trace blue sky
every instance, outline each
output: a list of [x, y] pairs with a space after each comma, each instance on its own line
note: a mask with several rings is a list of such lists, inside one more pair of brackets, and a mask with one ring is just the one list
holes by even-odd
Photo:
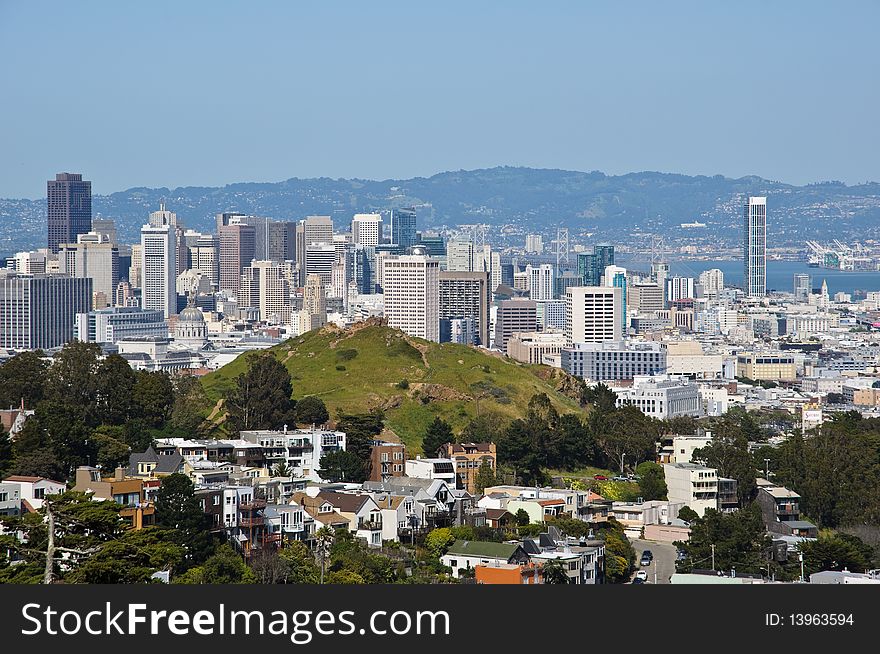
[[38, 197], [45, 194], [45, 180], [62, 170], [82, 171], [100, 194], [137, 186], [220, 185], [237, 181], [274, 181], [294, 177], [407, 178], [449, 170], [515, 165], [620, 173], [645, 170], [736, 176], [751, 174], [793, 183], [835, 179], [851, 183], [880, 179], [879, 2], [456, 2], [215, 2], [151, 0], [147, 2], [0, 0], [0, 197]]

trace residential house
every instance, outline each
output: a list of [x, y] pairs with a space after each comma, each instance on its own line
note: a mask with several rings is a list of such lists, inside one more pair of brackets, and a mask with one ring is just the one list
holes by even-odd
[[17, 485], [24, 512], [35, 511], [42, 507], [43, 500], [46, 496], [65, 492], [67, 488], [66, 483], [37, 476], [12, 475], [5, 478], [3, 483], [13, 483]]
[[478, 492], [476, 486], [476, 479], [481, 466], [486, 465], [495, 473], [497, 466], [496, 443], [447, 443], [440, 447], [438, 453], [439, 457], [453, 460], [457, 487], [472, 493]]
[[102, 477], [98, 468], [86, 466], [79, 466], [75, 473], [75, 484], [73, 490], [91, 494], [95, 500], [108, 500], [116, 502], [120, 507], [120, 517], [128, 523], [131, 528], [138, 529], [155, 524], [155, 508], [152, 502], [147, 500], [144, 487], [145, 480], [127, 476], [125, 467], [117, 467], [113, 477]]
[[491, 566], [502, 564], [523, 564], [529, 562], [529, 558], [519, 542], [509, 543], [501, 543], [478, 541], [457, 540], [450, 546], [445, 555], [441, 557], [441, 562], [452, 569], [452, 576], [457, 579], [464, 573], [473, 569], [478, 565]]

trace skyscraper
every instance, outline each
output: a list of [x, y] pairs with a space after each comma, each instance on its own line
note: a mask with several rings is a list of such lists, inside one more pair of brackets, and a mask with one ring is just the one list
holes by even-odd
[[622, 292], [621, 287], [569, 287], [566, 294], [565, 330], [567, 344], [578, 343], [602, 342], [622, 339], [622, 317], [623, 313]]
[[308, 273], [308, 248], [313, 244], [333, 244], [333, 223], [330, 216], [308, 216], [296, 226], [296, 261], [299, 267], [300, 275], [299, 284], [304, 286]]
[[723, 271], [717, 268], [713, 268], [700, 273], [699, 278], [699, 283], [702, 287], [704, 296], [708, 298], [717, 298], [720, 294], [724, 287], [724, 278]]
[[287, 323], [290, 317], [290, 289], [288, 281], [292, 273], [289, 263], [267, 260], [254, 260], [247, 266], [243, 267], [238, 299], [239, 307], [251, 307], [258, 308], [260, 320], [276, 324]]
[[796, 301], [807, 302], [812, 291], [812, 278], [809, 274], [799, 273], [794, 275], [794, 293]]
[[92, 299], [92, 280], [88, 278], [73, 278], [68, 276], [40, 274], [24, 275], [5, 269], [0, 269], [0, 348], [15, 349], [48, 349], [62, 346], [73, 338], [76, 314], [90, 311]]
[[361, 245], [371, 247], [377, 246], [381, 240], [382, 226], [382, 219], [380, 214], [355, 214], [351, 223], [352, 241], [355, 245]]
[[478, 340], [475, 344], [489, 347], [489, 324], [488, 315], [489, 293], [489, 272], [441, 271], [439, 275], [439, 316], [441, 320], [460, 318], [471, 318], [474, 323], [474, 334]]
[[156, 216], [160, 213], [169, 214], [171, 212], [154, 212], [150, 217], [150, 223], [143, 226], [141, 230], [141, 264], [140, 268], [142, 295], [142, 308], [162, 311], [166, 319], [177, 313], [176, 279], [177, 275], [177, 258], [176, 227], [171, 223], [168, 215]]
[[255, 258], [255, 227], [239, 223], [221, 226], [219, 230], [219, 289], [237, 296], [239, 291], [242, 269], [250, 264]]
[[542, 264], [538, 266], [534, 266], [528, 264], [525, 271], [527, 276], [530, 298], [537, 301], [549, 300], [553, 299], [555, 290], [554, 273], [553, 266], [549, 264]]
[[390, 256], [383, 258], [383, 274], [384, 312], [389, 326], [400, 330], [410, 335], [439, 343], [439, 261], [422, 254]]
[[417, 243], [417, 223], [416, 212], [414, 208], [401, 208], [391, 210], [391, 243], [399, 248], [401, 252], [405, 253], [407, 248], [411, 247]]
[[766, 295], [766, 197], [749, 196], [744, 207], [744, 236], [743, 247], [744, 269], [744, 289], [747, 297], [762, 297]]
[[53, 253], [57, 253], [59, 245], [63, 243], [75, 243], [78, 235], [91, 231], [92, 212], [91, 193], [91, 182], [82, 180], [82, 174], [58, 173], [55, 180], [47, 181], [47, 206], [48, 248]]
[[59, 261], [61, 270], [72, 277], [83, 278], [89, 278], [93, 280], [93, 294], [103, 293], [105, 298], [112, 303], [119, 280], [119, 250], [117, 245], [109, 241], [106, 235], [93, 232], [78, 235], [76, 243], [60, 244], [59, 249]]

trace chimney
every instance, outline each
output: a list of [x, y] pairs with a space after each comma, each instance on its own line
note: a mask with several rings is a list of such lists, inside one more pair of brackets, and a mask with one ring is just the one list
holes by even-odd
[[118, 481], [123, 481], [125, 478], [125, 470], [122, 466], [118, 466], [115, 470], [115, 480]]

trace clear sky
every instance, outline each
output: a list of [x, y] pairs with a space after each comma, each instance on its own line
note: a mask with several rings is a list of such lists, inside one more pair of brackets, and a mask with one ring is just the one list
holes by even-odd
[[45, 196], [45, 181], [61, 170], [83, 172], [100, 195], [135, 186], [219, 185], [239, 181], [275, 181], [293, 177], [408, 178], [449, 170], [514, 165], [619, 173], [647, 170], [740, 177], [749, 174], [797, 184], [832, 179], [853, 183], [880, 179], [880, 38], [880, 2], [714, 2], [509, 2], [357, 2], [149, 0], [145, 2], [0, 0], [0, 198]]

